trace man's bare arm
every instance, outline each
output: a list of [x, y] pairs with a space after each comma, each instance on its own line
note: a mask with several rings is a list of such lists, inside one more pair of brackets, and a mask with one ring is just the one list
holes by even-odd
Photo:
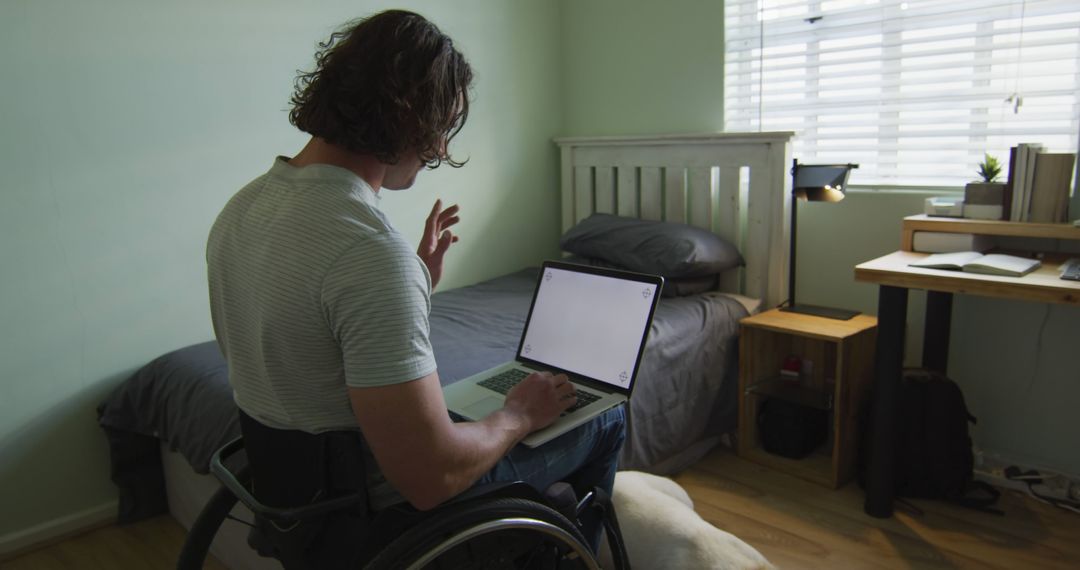
[[367, 388], [350, 388], [349, 393], [354, 413], [374, 456], [387, 480], [417, 509], [428, 510], [467, 489], [526, 435], [551, 423], [576, 400], [572, 386], [564, 375], [532, 374], [508, 393], [504, 407], [478, 422], [453, 423], [448, 416], [437, 372], [413, 381], [387, 386]]

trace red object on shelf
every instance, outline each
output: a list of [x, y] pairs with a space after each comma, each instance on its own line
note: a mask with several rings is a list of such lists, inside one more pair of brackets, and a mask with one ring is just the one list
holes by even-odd
[[781, 376], [787, 380], [796, 382], [799, 380], [802, 367], [802, 359], [795, 355], [791, 355], [785, 358], [780, 371]]

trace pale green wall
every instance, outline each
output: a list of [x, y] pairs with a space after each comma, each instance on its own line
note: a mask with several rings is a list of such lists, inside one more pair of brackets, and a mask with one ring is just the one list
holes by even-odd
[[[566, 134], [597, 135], [718, 131], [722, 129], [722, 2], [683, 0], [669, 2], [604, 0], [566, 1], [563, 6]], [[954, 305], [950, 373], [962, 385], [971, 410], [980, 418], [975, 433], [976, 442], [990, 452], [1080, 475], [1080, 415], [1073, 410], [1080, 399], [1080, 352], [1074, 348], [1080, 336], [1080, 308], [957, 296]], [[855, 193], [839, 204], [804, 204], [799, 208], [798, 297], [801, 302], [853, 308], [876, 315], [876, 288], [853, 282], [853, 265], [899, 248], [900, 218], [921, 211], [925, 193]], [[909, 301], [907, 361], [916, 365], [921, 357], [921, 331], [926, 293], [912, 291]]]
[[[183, 2], [6, 0], [0, 4], [0, 258], [0, 506], [0, 537], [113, 500], [105, 441], [96, 425], [94, 408], [106, 392], [139, 365], [168, 350], [211, 339], [203, 256], [206, 235], [216, 213], [237, 188], [269, 167], [274, 155], [295, 153], [307, 139], [287, 124], [286, 110], [295, 70], [310, 67], [315, 44], [345, 20], [383, 9], [379, 2], [189, 1]], [[477, 70], [473, 113], [455, 148], [472, 159], [465, 168], [424, 173], [412, 191], [388, 194], [381, 203], [405, 234], [414, 240], [435, 196], [462, 204], [461, 242], [450, 252], [443, 286], [452, 287], [513, 270], [554, 254], [558, 228], [557, 153], [549, 140], [560, 133], [559, 5], [552, 1], [432, 0], [397, 3], [425, 14], [453, 36]]]
[[600, 135], [716, 132], [723, 128], [722, 89], [723, 85], [723, 2], [718, 0], [563, 0], [564, 69], [565, 135]]

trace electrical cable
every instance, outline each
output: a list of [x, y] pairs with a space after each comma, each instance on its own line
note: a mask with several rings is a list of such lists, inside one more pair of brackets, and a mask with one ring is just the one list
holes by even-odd
[[[1005, 478], [1014, 481], [1026, 483], [1027, 491], [1028, 495], [1041, 502], [1080, 514], [1080, 502], [1057, 498], [1042, 494], [1035, 490], [1035, 485], [1042, 484], [1047, 477], [1034, 470], [1030, 470], [1023, 472], [1015, 466], [1009, 466], [1004, 471]], [[1059, 474], [1054, 477], [1061, 477]]]
[[1027, 384], [1025, 396], [1030, 397], [1034, 385], [1037, 379], [1040, 367], [1043, 341], [1044, 334], [1051, 310], [1051, 306], [1048, 302], [1045, 306], [1045, 310], [1036, 340], [1034, 354], [1035, 352], [1035, 362], [1029, 380]]

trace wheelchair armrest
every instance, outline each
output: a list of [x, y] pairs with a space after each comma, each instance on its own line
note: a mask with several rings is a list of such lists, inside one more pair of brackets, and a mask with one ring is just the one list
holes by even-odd
[[[255, 514], [282, 521], [296, 521], [353, 506], [364, 501], [365, 497], [360, 493], [354, 493], [297, 507], [281, 508], [268, 506], [258, 501], [250, 491], [245, 483], [249, 481], [250, 475], [246, 465], [235, 474], [225, 466], [225, 462], [244, 448], [243, 437], [238, 437], [222, 447], [211, 457], [210, 471], [235, 497]], [[512, 497], [528, 499], [547, 504], [546, 499], [532, 486], [522, 481], [513, 482], [494, 482], [475, 486], [448, 500], [440, 506], [454, 505], [474, 500]]]
[[236, 496], [239, 501], [256, 514], [281, 521], [297, 521], [364, 503], [366, 499], [362, 493], [354, 493], [297, 507], [281, 508], [267, 506], [256, 499], [243, 482], [250, 480], [250, 474], [246, 465], [235, 474], [224, 465], [224, 461], [243, 449], [243, 437], [238, 437], [225, 445], [211, 457], [210, 470], [219, 481]]

